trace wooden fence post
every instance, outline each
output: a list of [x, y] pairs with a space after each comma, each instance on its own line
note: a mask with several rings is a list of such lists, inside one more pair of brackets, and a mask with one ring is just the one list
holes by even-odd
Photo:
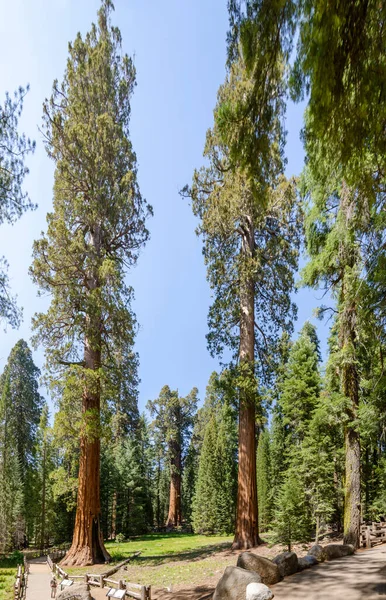
[[370, 527], [366, 527], [366, 546], [367, 548], [371, 548], [371, 542], [370, 531]]
[[140, 594], [141, 600], [147, 600], [147, 591], [146, 586], [141, 586], [141, 589]]
[[151, 586], [147, 586], [147, 599], [150, 600], [151, 600], [152, 595], [151, 592]]
[[100, 588], [104, 588], [104, 583], [103, 574], [101, 574], [100, 577]]
[[122, 590], [125, 589], [126, 586], [125, 585], [123, 581], [124, 580], [119, 580], [118, 585], [118, 589]]

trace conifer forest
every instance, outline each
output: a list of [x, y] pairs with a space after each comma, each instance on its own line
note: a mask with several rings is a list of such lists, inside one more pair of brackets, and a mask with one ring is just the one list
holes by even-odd
[[[226, 0], [227, 29], [224, 33], [224, 76], [207, 118], [210, 128], [201, 132], [202, 153], [191, 166], [188, 182], [172, 172], [178, 202], [189, 208], [210, 296], [207, 312], [206, 341], [208, 362], [206, 390], [196, 383], [186, 388], [166, 377], [155, 396], [140, 398], [141, 356], [137, 344], [138, 331], [148, 325], [137, 318], [134, 271], [140, 274], [161, 205], [142, 192], [141, 166], [131, 134], [136, 111], [137, 59], [126, 53], [127, 44], [112, 0], [100, 0], [97, 14], [90, 12], [88, 30], [69, 41], [66, 59], [41, 104], [41, 122], [33, 124], [36, 141], [23, 132], [32, 85], [3, 92], [0, 108], [0, 227], [31, 218], [39, 200], [28, 191], [37, 147], [43, 147], [52, 167], [50, 208], [28, 255], [29, 280], [38, 298], [28, 338], [18, 340], [0, 362], [0, 554], [66, 545], [63, 568], [110, 562], [112, 543], [158, 533], [232, 537], [232, 550], [254, 549], [267, 542], [291, 549], [295, 543], [317, 543], [329, 536], [359, 548], [362, 523], [386, 520], [386, 83], [386, 3], [381, 0]], [[24, 315], [9, 272], [17, 247], [17, 239], [0, 261], [0, 315], [3, 337], [21, 325]], [[305, 106], [299, 131], [305, 159], [301, 172], [288, 173], [287, 112], [289, 104]], [[312, 289], [318, 304], [310, 314], [297, 303], [297, 290]], [[183, 338], [174, 352], [185, 353]], [[160, 90], [153, 90], [154, 111]], [[176, 277], [174, 294], [181, 294]]]

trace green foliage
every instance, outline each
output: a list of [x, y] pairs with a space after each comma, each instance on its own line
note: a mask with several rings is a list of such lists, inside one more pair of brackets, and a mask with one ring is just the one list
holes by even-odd
[[260, 433], [258, 442], [256, 463], [257, 471], [257, 484], [258, 502], [259, 510], [258, 514], [259, 520], [259, 530], [263, 532], [268, 530], [270, 524], [272, 519], [273, 505], [273, 481], [271, 465], [270, 444], [270, 436], [268, 430], [264, 430]]
[[208, 534], [219, 533], [223, 534], [232, 532], [234, 525], [236, 502], [237, 480], [237, 424], [235, 408], [230, 405], [224, 392], [221, 381], [217, 374], [213, 373], [209, 381], [205, 402], [201, 410], [205, 417], [205, 427], [203, 431], [203, 438], [198, 461], [198, 468], [194, 498], [192, 522], [195, 531]]
[[292, 48], [295, 26], [296, 2], [289, 0], [230, 0], [229, 5], [231, 29], [228, 35], [229, 67], [230, 71], [235, 60], [242, 58], [250, 84], [243, 95], [221, 103], [219, 110], [219, 127], [223, 141], [229, 148], [229, 152], [232, 163], [239, 164], [256, 190], [256, 197], [283, 169], [285, 132], [284, 125], [287, 65]]
[[288, 361], [285, 374], [280, 385], [280, 403], [283, 413], [283, 423], [291, 440], [291, 444], [298, 444], [302, 442], [306, 433], [313, 411], [317, 404], [321, 388], [321, 379], [318, 369], [318, 346], [315, 328], [308, 322], [303, 328], [298, 338], [290, 349]]
[[[204, 154], [210, 165], [195, 172], [191, 189], [185, 188], [184, 193], [191, 196], [193, 212], [201, 220], [196, 233], [202, 235], [204, 246], [203, 251], [207, 268], [207, 277], [214, 294], [214, 300], [209, 312], [208, 322], [209, 326], [208, 345], [212, 354], [221, 356], [227, 347], [235, 359], [239, 351], [240, 297], [245, 284], [253, 287], [255, 315], [255, 353], [257, 374], [262, 378], [269, 371], [277, 345], [277, 338], [282, 329], [291, 331], [295, 308], [289, 296], [293, 285], [293, 272], [297, 264], [299, 235], [301, 228], [294, 181], [288, 181], [276, 172], [266, 174], [262, 165], [261, 178], [265, 178], [264, 186], [256, 178], [255, 185], [246, 178], [239, 166], [231, 161], [228, 147], [223, 141], [219, 123], [221, 108], [225, 103], [239, 99], [252, 90], [252, 84], [242, 60], [232, 64], [226, 83], [219, 88], [214, 127], [207, 132]], [[255, 186], [259, 191], [258, 200], [255, 193]], [[254, 135], [259, 136], [258, 124]], [[252, 245], [251, 252], [245, 250]]]
[[[25, 175], [29, 173], [25, 161], [27, 155], [34, 152], [35, 144], [23, 134], [18, 134], [18, 121], [21, 115], [25, 96], [28, 91], [28, 85], [26, 90], [21, 87], [16, 91], [12, 98], [7, 92], [4, 104], [0, 108], [0, 225], [5, 222], [14, 223], [26, 210], [35, 208], [27, 194], [22, 188]], [[7, 263], [4, 258], [0, 258], [0, 319], [16, 328], [20, 323], [21, 313], [9, 292], [9, 282], [7, 274]]]
[[[343, 170], [343, 177], [350, 186], [361, 189], [369, 199], [375, 200], [377, 193], [384, 187], [385, 167], [385, 146], [384, 125], [386, 118], [384, 81], [386, 74], [386, 65], [384, 48], [384, 32], [381, 25], [386, 15], [385, 6], [375, 0], [353, 3], [348, 0], [342, 2], [335, 0], [328, 5], [328, 9], [323, 1], [302, 0], [299, 4], [300, 12], [300, 31], [297, 56], [292, 79], [293, 96], [300, 99], [305, 93], [309, 94], [305, 132], [306, 149], [311, 169], [327, 177], [338, 168]], [[319, 161], [321, 155], [327, 160]], [[383, 202], [379, 195], [378, 201]]]
[[0, 502], [2, 539], [3, 547], [8, 548], [24, 543], [26, 537], [33, 537], [34, 531], [36, 452], [37, 433], [42, 407], [42, 399], [38, 390], [38, 379], [40, 372], [33, 361], [31, 352], [25, 340], [19, 340], [12, 350], [0, 380], [0, 469], [2, 502]]
[[[48, 155], [55, 161], [54, 210], [47, 217], [48, 233], [34, 243], [34, 260], [30, 273], [42, 292], [50, 292], [52, 299], [47, 313], [37, 315], [34, 320], [35, 342], [44, 343], [51, 378], [55, 381], [72, 365], [79, 367], [78, 379], [92, 379], [98, 370], [96, 384], [98, 388], [100, 377], [111, 384], [110, 373], [116, 378], [121, 365], [122, 349], [127, 354], [132, 348], [136, 325], [131, 306], [133, 290], [125, 284], [125, 269], [136, 263], [140, 249], [149, 237], [145, 222], [152, 210], [142, 198], [138, 187], [136, 157], [129, 138], [130, 102], [135, 83], [135, 71], [131, 58], [121, 53], [121, 38], [119, 30], [111, 25], [109, 15], [113, 5], [106, 1], [98, 13], [98, 22], [84, 38], [79, 34], [74, 43], [69, 45], [69, 57], [63, 83], [54, 82], [52, 97], [44, 103], [44, 130]], [[84, 363], [84, 347], [101, 354], [100, 364], [91, 367]], [[77, 398], [82, 398], [78, 389]]]
[[274, 531], [276, 540], [287, 545], [290, 552], [293, 542], [307, 541], [309, 539], [311, 526], [304, 491], [302, 478], [296, 468], [290, 468], [286, 473], [276, 503], [274, 526]]

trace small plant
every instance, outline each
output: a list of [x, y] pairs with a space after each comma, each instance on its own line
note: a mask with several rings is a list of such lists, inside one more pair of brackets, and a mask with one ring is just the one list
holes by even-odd
[[115, 542], [118, 544], [125, 542], [125, 537], [123, 533], [119, 533], [116, 535]]

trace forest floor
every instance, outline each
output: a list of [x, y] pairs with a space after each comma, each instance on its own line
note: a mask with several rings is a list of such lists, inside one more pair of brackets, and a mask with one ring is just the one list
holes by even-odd
[[[121, 579], [144, 585], [152, 585], [153, 600], [205, 600], [211, 598], [215, 587], [227, 565], [236, 565], [240, 551], [231, 551], [232, 538], [194, 535], [190, 534], [155, 534], [137, 538], [129, 542], [118, 544], [108, 542], [107, 547], [115, 562], [120, 562], [136, 551], [142, 551], [140, 555], [114, 575], [113, 579]], [[278, 544], [273, 545], [266, 543], [253, 550], [256, 554], [271, 558], [288, 548]], [[292, 549], [300, 556], [305, 555], [312, 544], [295, 544]], [[67, 569], [70, 574], [90, 572], [90, 567]], [[106, 565], [92, 566], [93, 573], [106, 571]], [[95, 592], [95, 599], [99, 600], [98, 592]], [[330, 538], [323, 543], [331, 543]]]

